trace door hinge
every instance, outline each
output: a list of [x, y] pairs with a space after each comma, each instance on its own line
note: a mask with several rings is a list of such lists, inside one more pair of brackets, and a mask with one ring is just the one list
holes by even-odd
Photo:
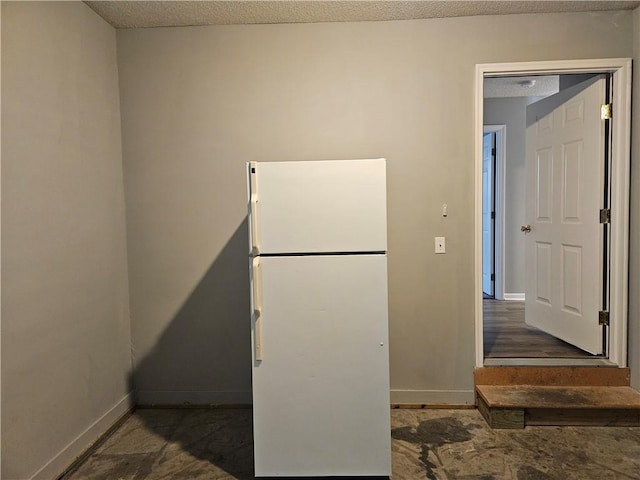
[[491, 276], [491, 281], [495, 281], [495, 274], [492, 273]]
[[599, 311], [599, 325], [608, 326], [609, 326], [610, 322], [610, 315], [608, 311]]
[[492, 211], [491, 214], [491, 219], [495, 219], [495, 211]]
[[491, 153], [491, 154], [494, 158], [496, 155], [496, 148], [492, 148]]
[[606, 104], [602, 104], [601, 107], [601, 119], [604, 120], [611, 119], [612, 117], [612, 105], [613, 104], [610, 103]]
[[602, 224], [606, 224], [610, 223], [611, 217], [611, 213], [610, 209], [601, 209], [600, 212], [600, 223]]

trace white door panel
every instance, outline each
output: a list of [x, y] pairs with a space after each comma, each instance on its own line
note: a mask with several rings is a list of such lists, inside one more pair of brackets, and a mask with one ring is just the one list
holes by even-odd
[[250, 164], [255, 166], [255, 181], [251, 183], [255, 201], [252, 211], [252, 228], [257, 229], [254, 240], [260, 253], [372, 252], [387, 251], [386, 214], [386, 161], [382, 159], [370, 160], [311, 161], [305, 162], [258, 162]]
[[[542, 101], [543, 105], [533, 104], [527, 112], [528, 121], [527, 134], [527, 216], [532, 231], [525, 238], [527, 277], [525, 317], [527, 323], [594, 354], [603, 354], [603, 329], [599, 324], [598, 313], [602, 300], [602, 228], [599, 222], [599, 210], [603, 203], [604, 179], [604, 126], [600, 116], [600, 107], [605, 98], [605, 79], [599, 77], [572, 88], [572, 92], [561, 92]], [[545, 113], [543, 117], [532, 120], [532, 113], [540, 114]]]
[[255, 476], [387, 476], [391, 474], [387, 302], [387, 272], [385, 255], [324, 255], [320, 256], [281, 256], [260, 258], [261, 283], [260, 294], [261, 312], [262, 362], [255, 359], [255, 321], [252, 331], [254, 343], [253, 389]]

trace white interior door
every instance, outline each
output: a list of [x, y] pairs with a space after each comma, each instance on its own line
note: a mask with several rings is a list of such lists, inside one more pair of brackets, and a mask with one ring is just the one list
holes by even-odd
[[527, 107], [527, 217], [530, 233], [525, 232], [526, 266], [526, 295], [525, 318], [527, 323], [593, 354], [603, 354], [603, 327], [599, 325], [598, 313], [602, 304], [603, 230], [599, 222], [599, 211], [603, 204], [605, 152], [604, 143], [604, 122], [600, 115], [601, 104], [605, 102], [606, 80], [602, 77], [596, 77]]
[[483, 137], [483, 185], [482, 208], [482, 231], [483, 285], [483, 293], [494, 297], [494, 282], [493, 278], [494, 270], [494, 230], [493, 226], [494, 198], [493, 192], [494, 164], [492, 152], [494, 147], [493, 144], [494, 133], [485, 133]]
[[[259, 330], [254, 322], [252, 331], [254, 344], [253, 393], [255, 476], [389, 476], [391, 472], [387, 303], [387, 271], [385, 255], [322, 255], [318, 256], [281, 256], [260, 258], [252, 268], [254, 299], [254, 307], [260, 311]], [[261, 336], [260, 361], [256, 361], [256, 334]]]

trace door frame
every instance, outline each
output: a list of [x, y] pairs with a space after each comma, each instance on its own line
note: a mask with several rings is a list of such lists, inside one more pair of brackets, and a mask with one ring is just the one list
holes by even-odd
[[496, 152], [495, 161], [495, 182], [493, 186], [495, 194], [494, 207], [495, 211], [494, 232], [493, 240], [494, 242], [494, 272], [495, 276], [494, 287], [494, 298], [497, 300], [504, 300], [505, 291], [504, 286], [504, 248], [505, 238], [504, 234], [505, 216], [505, 201], [506, 175], [505, 171], [506, 167], [505, 163], [506, 155], [506, 125], [502, 124], [483, 124], [483, 133], [495, 133]]
[[610, 294], [609, 308], [610, 322], [607, 338], [609, 347], [609, 361], [620, 367], [627, 367], [628, 293], [629, 219], [631, 117], [631, 58], [607, 58], [599, 59], [547, 61], [476, 64], [475, 75], [474, 165], [475, 175], [475, 323], [475, 367], [482, 367], [484, 363], [483, 338], [482, 257], [482, 151], [484, 94], [484, 76], [516, 76], [584, 73], [612, 73], [614, 114], [612, 119], [611, 170], [610, 178], [611, 189]]

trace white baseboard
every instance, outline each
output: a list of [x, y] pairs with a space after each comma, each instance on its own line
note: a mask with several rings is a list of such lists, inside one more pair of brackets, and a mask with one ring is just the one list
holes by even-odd
[[252, 395], [251, 391], [157, 391], [141, 390], [135, 392], [135, 397], [136, 405], [142, 406], [149, 405], [174, 405], [178, 406], [191, 405], [250, 405], [252, 402]]
[[525, 301], [525, 293], [505, 293], [504, 296], [504, 300], [507, 301]]
[[475, 396], [473, 390], [399, 390], [391, 389], [391, 404], [405, 404], [446, 405], [450, 404], [453, 407], [457, 405], [475, 405]]
[[39, 470], [30, 477], [30, 480], [50, 479], [56, 478], [81, 454], [99, 438], [103, 434], [123, 415], [132, 408], [133, 405], [131, 392], [125, 396], [72, 441], [50, 460]]

